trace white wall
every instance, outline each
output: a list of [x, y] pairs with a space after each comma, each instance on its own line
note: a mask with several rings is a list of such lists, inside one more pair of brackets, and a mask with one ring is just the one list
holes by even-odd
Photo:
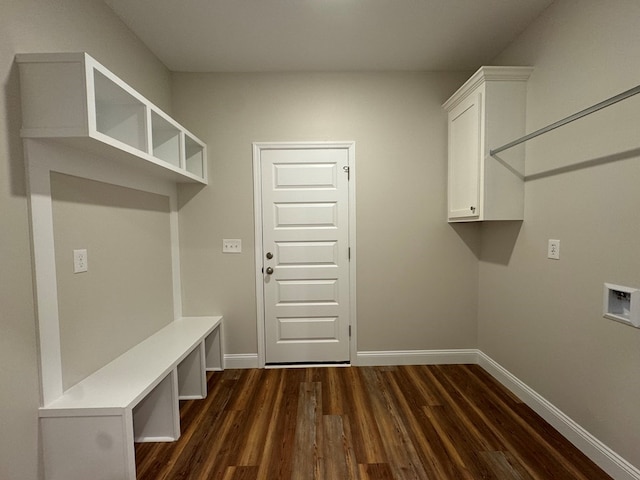
[[[467, 78], [468, 74], [318, 74], [258, 75], [174, 74], [171, 85], [167, 71], [100, 0], [0, 0], [0, 74], [4, 89], [0, 101], [0, 329], [0, 385], [0, 479], [29, 480], [39, 477], [37, 415], [39, 394], [27, 208], [20, 129], [19, 81], [13, 58], [17, 52], [86, 50], [165, 110], [170, 108], [170, 87], [175, 89], [173, 114], [209, 144], [211, 185], [181, 188], [181, 230], [185, 314], [225, 313], [230, 353], [256, 353], [251, 158], [252, 141], [355, 140], [358, 169], [358, 280], [359, 350], [389, 350], [479, 347], [633, 463], [640, 466], [640, 418], [635, 411], [640, 392], [636, 365], [640, 364], [640, 331], [601, 318], [601, 290], [604, 280], [640, 287], [640, 252], [636, 245], [640, 230], [638, 107], [640, 98], [528, 144], [525, 222], [483, 225], [479, 272], [477, 225], [448, 226], [445, 221], [446, 123], [440, 104]], [[534, 65], [528, 96], [528, 127], [529, 131], [637, 84], [640, 73], [640, 4], [634, 0], [558, 0], [495, 63]], [[221, 255], [221, 239], [243, 238], [244, 255]], [[547, 238], [560, 238], [562, 258], [556, 262], [545, 259]]]
[[[638, 414], [640, 349], [640, 330], [602, 318], [602, 291], [604, 281], [640, 288], [640, 214], [640, 95], [527, 143], [525, 198], [525, 218], [522, 225], [483, 225], [480, 271], [479, 348], [557, 406], [595, 436], [636, 466], [640, 466], [640, 418]], [[500, 64], [532, 65], [536, 68], [528, 83], [527, 130], [531, 131], [640, 84], [640, 3], [635, 0], [559, 0], [495, 61]], [[547, 239], [561, 239], [561, 260], [546, 260]]]
[[0, 478], [8, 480], [34, 480], [41, 476], [38, 455], [37, 409], [39, 405], [39, 391], [29, 234], [22, 145], [19, 133], [21, 121], [19, 79], [13, 55], [24, 52], [87, 51], [162, 108], [169, 109], [170, 89], [168, 71], [100, 0], [0, 0], [0, 83], [2, 87], [0, 98], [0, 228], [0, 362], [0, 433]]
[[[281, 141], [355, 140], [356, 144], [358, 351], [473, 348], [476, 343], [477, 259], [465, 241], [474, 245], [477, 235], [474, 226], [450, 227], [446, 221], [446, 115], [440, 106], [467, 77], [468, 73], [442, 74], [417, 73], [305, 74], [199, 74], [173, 73], [173, 109], [177, 119], [191, 128], [209, 145], [210, 184], [207, 188], [181, 187], [180, 230], [185, 314], [196, 315], [214, 312], [224, 314], [228, 353], [257, 353], [256, 306], [255, 301], [252, 142]], [[242, 255], [221, 254], [222, 238], [241, 238], [244, 246]]]

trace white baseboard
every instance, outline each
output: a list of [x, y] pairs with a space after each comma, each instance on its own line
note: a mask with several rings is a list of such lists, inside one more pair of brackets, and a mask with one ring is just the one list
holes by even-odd
[[492, 376], [506, 387], [556, 429], [588, 457], [616, 480], [640, 480], [640, 470], [632, 465], [583, 428], [568, 416], [504, 368], [481, 351], [477, 351], [478, 355], [478, 364]]
[[393, 351], [365, 351], [357, 352], [357, 366], [381, 366], [404, 365], [426, 365], [449, 364], [478, 364], [478, 350], [472, 349], [452, 349], [450, 350], [415, 350]]
[[251, 353], [247, 354], [224, 354], [225, 369], [240, 369], [259, 368], [258, 357], [257, 353], [254, 354]]

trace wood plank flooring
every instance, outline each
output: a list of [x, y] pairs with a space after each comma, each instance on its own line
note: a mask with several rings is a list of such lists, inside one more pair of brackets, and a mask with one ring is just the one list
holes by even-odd
[[446, 365], [442, 366], [423, 366], [232, 370], [210, 374], [208, 383], [209, 393], [207, 399], [181, 402], [182, 437], [176, 442], [136, 444], [136, 460], [139, 480], [209, 479], [232, 480], [402, 480], [409, 479], [458, 480], [476, 479], [539, 480], [594, 480], [610, 478], [534, 412], [477, 365]]

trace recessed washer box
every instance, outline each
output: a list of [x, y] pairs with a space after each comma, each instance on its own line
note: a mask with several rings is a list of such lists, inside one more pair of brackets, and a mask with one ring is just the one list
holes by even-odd
[[635, 327], [640, 329], [640, 290], [638, 289], [613, 284], [605, 283], [604, 288], [603, 315], [606, 318], [621, 322]]

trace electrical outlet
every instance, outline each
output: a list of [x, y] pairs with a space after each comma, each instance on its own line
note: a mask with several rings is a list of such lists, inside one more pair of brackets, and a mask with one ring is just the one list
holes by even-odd
[[223, 239], [223, 253], [242, 253], [242, 246], [241, 239]]
[[560, 258], [560, 240], [554, 239], [549, 239], [548, 242], [548, 258], [551, 259], [559, 260]]
[[73, 251], [74, 269], [74, 273], [82, 273], [88, 271], [88, 255], [86, 249], [78, 249]]

